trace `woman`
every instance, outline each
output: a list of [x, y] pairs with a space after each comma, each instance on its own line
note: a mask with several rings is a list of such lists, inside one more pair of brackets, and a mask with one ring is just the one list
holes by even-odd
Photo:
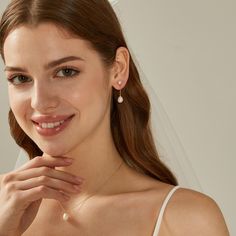
[[160, 161], [153, 140], [149, 125], [150, 105], [149, 100], [140, 81], [138, 72], [127, 47], [120, 25], [112, 8], [107, 0], [13, 0], [5, 11], [0, 24], [0, 51], [6, 67], [5, 71], [9, 84], [9, 98], [10, 104], [9, 121], [12, 135], [19, 146], [28, 153], [30, 161], [18, 169], [2, 176], [0, 195], [0, 234], [9, 236], [56, 235], [159, 235], [163, 236], [172, 235], [207, 235], [222, 236], [228, 233], [223, 217], [216, 203], [210, 198], [200, 193], [188, 189], [178, 188], [176, 179], [169, 169]]

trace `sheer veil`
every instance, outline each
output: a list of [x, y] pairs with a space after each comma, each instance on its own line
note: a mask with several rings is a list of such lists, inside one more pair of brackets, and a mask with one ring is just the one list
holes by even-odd
[[160, 159], [169, 167], [176, 176], [178, 180], [180, 186], [190, 188], [201, 191], [202, 189], [193, 168], [192, 167], [191, 162], [186, 153], [184, 147], [181, 142], [169, 118], [167, 113], [154, 89], [151, 85], [147, 78], [141, 73], [142, 82], [149, 96], [151, 104], [151, 126], [155, 142], [159, 155]]
[[[180, 186], [194, 189], [200, 191], [202, 190], [201, 186], [195, 173], [191, 165], [191, 162], [186, 153], [184, 147], [181, 142], [168, 116], [168, 115], [159, 98], [148, 79], [141, 70], [139, 67], [139, 71], [142, 79], [142, 82], [149, 96], [151, 104], [151, 123], [153, 134], [157, 148], [160, 158], [173, 172], [176, 176], [178, 180]], [[28, 161], [27, 154], [22, 150], [20, 150], [15, 166], [15, 170], [16, 169], [23, 164]], [[110, 0], [113, 6], [119, 5], [117, 0]]]

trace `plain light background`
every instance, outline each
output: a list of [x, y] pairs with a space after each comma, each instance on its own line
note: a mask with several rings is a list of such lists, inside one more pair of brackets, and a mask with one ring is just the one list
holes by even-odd
[[[235, 45], [236, 39], [236, 1], [232, 0], [180, 0], [176, 1], [160, 0], [120, 0], [116, 8], [122, 23], [129, 44], [144, 73], [150, 80], [167, 113], [172, 124], [178, 135], [191, 163], [204, 192], [215, 200], [221, 208], [232, 236], [236, 235], [235, 218], [236, 206], [235, 201], [236, 197], [235, 174], [236, 160], [235, 142], [236, 126], [236, 110], [235, 106], [236, 96], [236, 49]], [[3, 72], [3, 66], [1, 63], [0, 96], [1, 103], [0, 110], [0, 147], [2, 155], [0, 159], [0, 174], [13, 169], [18, 155], [18, 149], [10, 137], [7, 121], [8, 104], [7, 97], [7, 85]], [[1, 13], [9, 1], [1, 0], [0, 5]]]

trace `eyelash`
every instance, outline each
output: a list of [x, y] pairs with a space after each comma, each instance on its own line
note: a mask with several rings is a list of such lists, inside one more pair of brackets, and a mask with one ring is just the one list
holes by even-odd
[[[53, 77], [60, 78], [72, 78], [78, 75], [80, 72], [79, 70], [68, 66], [64, 66], [64, 67], [59, 68], [54, 72], [55, 76]], [[27, 76], [26, 76], [22, 74], [15, 74], [13, 75], [12, 76], [8, 78], [8, 81], [12, 84], [18, 85], [23, 84], [29, 81], [33, 80]], [[71, 74], [73, 75], [65, 76], [67, 75], [63, 76], [57, 76], [58, 73], [62, 71], [65, 70], [63, 71], [68, 70], [73, 73]], [[24, 82], [14, 82], [15, 79], [19, 77], [23, 77], [27, 80]]]
[[65, 70], [69, 70], [73, 72], [75, 74], [67, 76], [54, 76], [58, 78], [67, 77], [72, 78], [78, 75], [80, 72], [78, 69], [71, 67], [67, 66], [63, 66], [65, 67], [62, 67], [56, 70], [55, 73], [56, 75], [61, 71]]
[[20, 74], [16, 74], [8, 78], [8, 80], [11, 84], [18, 85], [25, 83], [27, 82], [14, 82], [15, 79], [19, 77], [23, 78], [21, 77], [23, 77], [27, 80], [32, 80], [30, 78], [24, 75]]

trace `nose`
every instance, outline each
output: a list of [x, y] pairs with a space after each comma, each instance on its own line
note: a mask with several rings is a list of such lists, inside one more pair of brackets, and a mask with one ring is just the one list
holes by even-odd
[[42, 82], [35, 82], [32, 90], [31, 99], [31, 107], [35, 110], [39, 111], [41, 113], [48, 113], [52, 112], [58, 107], [59, 103], [59, 98], [55, 88], [49, 83], [45, 83], [41, 81]]

